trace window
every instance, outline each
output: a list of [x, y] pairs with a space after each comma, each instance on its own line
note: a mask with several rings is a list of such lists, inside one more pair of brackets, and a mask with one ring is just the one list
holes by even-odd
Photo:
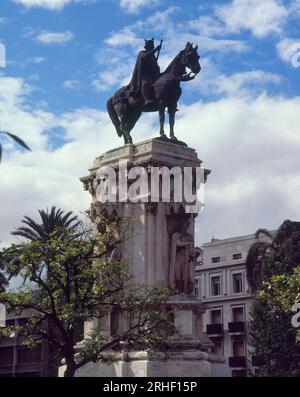
[[12, 365], [13, 363], [13, 347], [4, 347], [0, 349], [0, 365]]
[[221, 294], [221, 277], [219, 276], [214, 276], [212, 277], [211, 278], [211, 296], [220, 296]]
[[35, 346], [37, 347], [30, 348], [22, 347], [17, 349], [17, 356], [18, 364], [35, 364], [40, 363], [42, 359], [42, 355], [41, 346]]
[[194, 290], [194, 294], [197, 299], [199, 295], [198, 285], [198, 282], [196, 282]]
[[236, 253], [238, 254], [233, 254], [232, 259], [235, 260], [242, 259], [242, 254], [240, 253]]
[[213, 340], [214, 345], [211, 349], [211, 352], [217, 355], [219, 355], [223, 356], [224, 352], [223, 351], [223, 343], [222, 341], [214, 342]]
[[196, 298], [200, 299], [201, 297], [201, 287], [200, 289], [201, 278], [199, 277], [197, 278], [196, 278], [195, 282], [195, 286], [194, 293], [196, 297]]
[[233, 340], [232, 345], [233, 356], [238, 357], [246, 356], [245, 355], [245, 346], [244, 341], [234, 341]]
[[214, 309], [210, 311], [211, 319], [211, 324], [221, 324], [222, 322], [222, 313], [221, 309]]
[[20, 325], [21, 327], [25, 327], [28, 323], [28, 319], [26, 318], [19, 318], [17, 322], [19, 326]]
[[212, 263], [216, 263], [220, 262], [220, 257], [213, 257], [211, 260]]
[[9, 319], [11, 320], [6, 320], [6, 326], [9, 327], [14, 327], [15, 325], [15, 320], [13, 319]]
[[232, 321], [235, 322], [240, 322], [244, 321], [244, 308], [242, 307], [233, 307], [232, 310]]
[[242, 273], [236, 273], [234, 274], [233, 275], [233, 292], [234, 294], [238, 293], [242, 293], [243, 292], [242, 277]]

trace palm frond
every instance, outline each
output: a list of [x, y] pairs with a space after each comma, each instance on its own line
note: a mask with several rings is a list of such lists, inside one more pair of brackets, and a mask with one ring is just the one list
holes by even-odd
[[77, 228], [81, 223], [75, 215], [70, 211], [64, 214], [64, 211], [53, 206], [50, 210], [38, 210], [41, 219], [41, 223], [38, 223], [34, 220], [28, 216], [24, 216], [24, 218], [21, 222], [26, 225], [18, 228], [12, 232], [13, 235], [23, 237], [27, 239], [32, 241], [39, 240], [44, 240], [52, 233], [56, 230], [62, 235], [67, 232], [72, 234], [72, 238], [76, 238], [80, 236], [81, 233], [78, 233]]
[[[11, 133], [4, 131], [0, 131], [0, 134], [3, 134], [8, 136], [12, 139], [22, 147], [27, 150], [31, 151], [31, 149], [29, 147], [22, 139], [15, 135]], [[2, 147], [0, 143], [0, 161], [1, 163], [2, 155]]]
[[285, 220], [279, 228], [274, 239], [274, 244], [279, 245], [281, 244], [295, 232], [300, 232], [300, 222], [294, 221], [292, 221], [288, 219], [289, 220]]
[[271, 239], [273, 238], [272, 231], [271, 233], [268, 229], [264, 228], [259, 228], [255, 233], [255, 237], [258, 238], [259, 238], [260, 235], [263, 234], [266, 236], [271, 238]]

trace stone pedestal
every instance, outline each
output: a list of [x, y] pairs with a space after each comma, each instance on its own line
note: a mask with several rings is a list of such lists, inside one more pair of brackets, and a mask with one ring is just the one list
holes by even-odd
[[[152, 167], [166, 167], [170, 169], [175, 166], [182, 170], [186, 167], [193, 169], [200, 167], [202, 162], [194, 149], [156, 139], [152, 139], [140, 143], [127, 145], [105, 153], [95, 160], [88, 176], [81, 178], [85, 188], [92, 195], [92, 202], [89, 211], [92, 217], [98, 214], [109, 216], [113, 215], [124, 218], [134, 215], [134, 222], [128, 223], [129, 231], [129, 237], [122, 250], [122, 258], [128, 263], [131, 273], [134, 277], [134, 282], [143, 283], [147, 288], [151, 288], [158, 282], [162, 282], [166, 287], [171, 285], [179, 288], [179, 292], [170, 299], [169, 303], [175, 310], [175, 324], [180, 334], [171, 339], [166, 353], [159, 353], [152, 359], [144, 352], [129, 352], [124, 349], [120, 354], [119, 361], [111, 366], [90, 363], [77, 371], [76, 376], [188, 376], [192, 377], [205, 376], [224, 376], [226, 372], [226, 367], [222, 358], [215, 356], [209, 352], [212, 344], [206, 336], [201, 334], [202, 313], [206, 310], [204, 305], [195, 299], [188, 282], [178, 281], [178, 270], [174, 271], [172, 277], [172, 263], [176, 265], [177, 261], [175, 241], [177, 237], [181, 232], [181, 224], [186, 223], [184, 234], [191, 250], [194, 238], [194, 221], [197, 214], [184, 199], [180, 202], [174, 201], [174, 177], [171, 186], [171, 198], [170, 202], [164, 202], [160, 191], [158, 202], [153, 202], [149, 194], [144, 202], [110, 202], [104, 203], [97, 200], [97, 189], [103, 181], [99, 176], [98, 170], [102, 167], [111, 167], [120, 172], [120, 160], [127, 161], [127, 171], [136, 166], [144, 168], [149, 178], [149, 187], [151, 191]], [[107, 319], [107, 332], [111, 332], [113, 325], [113, 316]], [[89, 330], [94, 324], [86, 324], [86, 338]], [[190, 266], [188, 278], [192, 280], [193, 276]], [[205, 180], [209, 171], [204, 171]]]

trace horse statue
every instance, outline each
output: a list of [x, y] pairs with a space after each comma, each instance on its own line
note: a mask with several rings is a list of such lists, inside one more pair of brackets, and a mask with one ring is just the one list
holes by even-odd
[[[108, 113], [119, 137], [123, 136], [125, 145], [133, 142], [130, 133], [143, 112], [159, 112], [160, 130], [160, 139], [170, 141], [164, 132], [165, 114], [166, 107], [169, 115], [170, 135], [171, 142], [186, 145], [177, 139], [174, 134], [175, 114], [177, 110], [177, 103], [182, 93], [180, 85], [181, 82], [193, 80], [200, 71], [201, 67], [199, 61], [200, 57], [197, 52], [198, 46], [193, 47], [193, 43], [187, 43], [186, 47], [175, 57], [164, 72], [159, 74], [150, 88], [152, 89], [152, 100], [146, 102], [140, 90], [132, 92], [129, 85], [121, 88], [107, 102], [107, 107]], [[155, 49], [152, 49], [152, 55], [156, 50], [160, 51], [161, 45]], [[185, 68], [190, 70], [189, 74]]]

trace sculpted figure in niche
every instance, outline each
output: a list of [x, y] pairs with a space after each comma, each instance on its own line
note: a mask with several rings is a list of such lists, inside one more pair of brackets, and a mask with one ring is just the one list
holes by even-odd
[[172, 234], [171, 239], [170, 259], [169, 278], [169, 287], [181, 293], [189, 294], [193, 293], [194, 287], [194, 240], [192, 235], [187, 232], [190, 223], [186, 219], [181, 222], [179, 231]]

